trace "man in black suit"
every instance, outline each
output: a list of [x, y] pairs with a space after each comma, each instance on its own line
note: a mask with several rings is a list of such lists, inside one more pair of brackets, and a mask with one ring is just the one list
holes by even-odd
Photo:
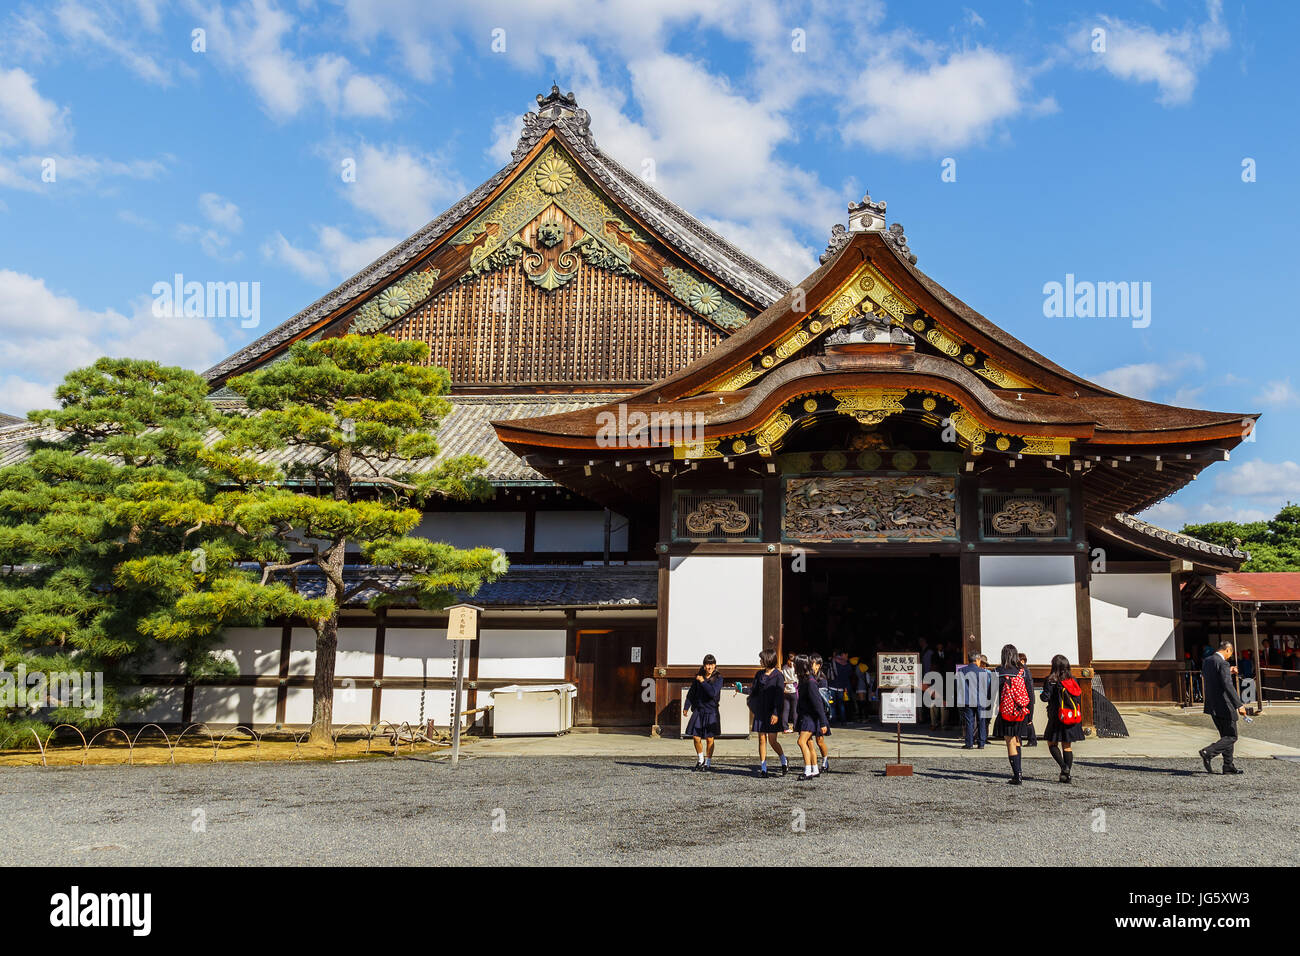
[[1204, 690], [1204, 713], [1211, 715], [1215, 725], [1221, 736], [1217, 742], [1199, 752], [1207, 772], [1213, 773], [1211, 761], [1215, 755], [1223, 754], [1223, 774], [1240, 774], [1244, 772], [1233, 763], [1233, 750], [1238, 737], [1237, 726], [1237, 716], [1246, 716], [1246, 709], [1234, 688], [1232, 677], [1237, 668], [1228, 666], [1227, 660], [1232, 654], [1234, 645], [1229, 641], [1222, 641], [1217, 652], [1209, 655], [1204, 659], [1202, 670]]

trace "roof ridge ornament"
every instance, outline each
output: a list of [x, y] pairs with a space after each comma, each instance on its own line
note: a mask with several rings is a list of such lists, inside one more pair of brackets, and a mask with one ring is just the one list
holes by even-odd
[[917, 256], [912, 254], [904, 234], [904, 228], [901, 223], [893, 222], [885, 233], [884, 238], [899, 251], [903, 258], [913, 265], [917, 263]]
[[554, 83], [549, 93], [536, 95], [537, 111], [524, 114], [521, 136], [512, 153], [512, 159], [516, 162], [520, 161], [551, 127], [560, 127], [572, 138], [591, 148], [596, 148], [590, 128], [590, 113], [578, 107], [573, 91], [565, 93]]
[[823, 265], [836, 255], [849, 241], [854, 233], [865, 232], [886, 233], [885, 213], [887, 202], [873, 200], [868, 191], [860, 202], [849, 202], [847, 205], [848, 227], [838, 223], [833, 224], [827, 248], [819, 260]]

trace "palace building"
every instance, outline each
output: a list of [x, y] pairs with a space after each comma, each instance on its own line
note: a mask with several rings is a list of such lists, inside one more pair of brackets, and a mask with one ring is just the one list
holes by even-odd
[[[921, 636], [996, 657], [1002, 644], [1015, 643], [1038, 671], [1058, 652], [1100, 675], [1111, 700], [1176, 700], [1184, 585], [1201, 575], [1235, 572], [1248, 555], [1159, 529], [1133, 516], [1178, 490], [1239, 443], [1255, 416], [1184, 409], [1125, 397], [1091, 383], [1020, 343], [920, 270], [898, 223], [886, 227], [884, 202], [851, 203], [817, 270], [792, 287], [601, 152], [574, 97], [553, 88], [528, 115], [511, 163], [427, 226], [316, 302], [208, 372], [216, 403], [238, 403], [225, 380], [279, 358], [294, 341], [377, 331], [430, 344], [432, 362], [450, 370], [454, 409], [439, 433], [445, 455], [482, 454], [496, 494], [489, 503], [429, 510], [419, 532], [461, 546], [502, 547], [513, 569], [471, 599], [486, 611], [468, 662], [472, 709], [496, 686], [569, 680], [578, 686], [577, 724], [675, 729], [680, 692], [709, 652], [729, 678], [751, 677], [761, 649], [857, 653], [913, 649]], [[411, 609], [368, 610], [363, 589], [341, 619], [334, 712], [339, 725], [449, 719], [453, 665], [444, 616]], [[241, 676], [196, 685], [162, 662], [147, 683], [160, 696], [148, 719], [261, 725], [309, 722], [314, 646], [311, 628], [290, 622], [227, 632], [226, 647]], [[384, 568], [349, 566], [353, 582], [383, 581]], [[309, 592], [321, 583], [299, 573], [298, 585]]]

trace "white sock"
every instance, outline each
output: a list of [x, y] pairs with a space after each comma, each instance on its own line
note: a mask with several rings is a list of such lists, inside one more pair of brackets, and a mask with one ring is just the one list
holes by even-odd
[[814, 776], [814, 766], [810, 765], [805, 765], [804, 770], [804, 776]]
[[820, 767], [815, 764], [812, 768], [812, 776], [816, 776], [820, 774]]
[[698, 764], [703, 765], [705, 762], [705, 758], [703, 754], [697, 754], [697, 760]]

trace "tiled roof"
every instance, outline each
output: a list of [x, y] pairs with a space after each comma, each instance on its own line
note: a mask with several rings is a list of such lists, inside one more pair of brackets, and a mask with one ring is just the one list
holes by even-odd
[[1248, 552], [1215, 544], [1181, 533], [1167, 530], [1126, 513], [1118, 513], [1113, 517], [1116, 523], [1140, 536], [1149, 538], [1191, 551], [1198, 552], [1215, 557], [1243, 561], [1248, 560], [1250, 556]]
[[[513, 567], [498, 581], [483, 585], [475, 595], [461, 595], [462, 599], [483, 607], [502, 608], [655, 608], [657, 601], [657, 566], [631, 566], [585, 566], [518, 565]], [[357, 565], [344, 568], [344, 579], [348, 589], [364, 586], [347, 601], [349, 606], [363, 605], [380, 594], [382, 588], [399, 588], [409, 584], [409, 577], [382, 567]], [[324, 577], [318, 570], [304, 568], [284, 578], [294, 580], [298, 591], [310, 598], [324, 594]]]
[[[407, 472], [422, 472], [432, 469], [440, 460], [466, 454], [477, 454], [488, 462], [482, 474], [494, 482], [550, 482], [498, 441], [490, 420], [495, 419], [513, 419], [555, 414], [603, 404], [618, 399], [616, 395], [575, 393], [560, 395], [449, 395], [453, 408], [437, 432], [441, 448], [438, 457], [410, 462], [393, 462], [379, 467], [380, 473], [386, 476]], [[40, 425], [23, 424], [0, 428], [0, 466], [15, 464], [28, 458], [27, 442], [44, 432]], [[308, 461], [320, 454], [314, 450], [287, 450], [262, 454], [258, 460], [283, 467], [295, 462]], [[371, 471], [359, 465], [354, 475], [362, 483]], [[208, 438], [215, 440], [219, 435], [214, 431]]]

